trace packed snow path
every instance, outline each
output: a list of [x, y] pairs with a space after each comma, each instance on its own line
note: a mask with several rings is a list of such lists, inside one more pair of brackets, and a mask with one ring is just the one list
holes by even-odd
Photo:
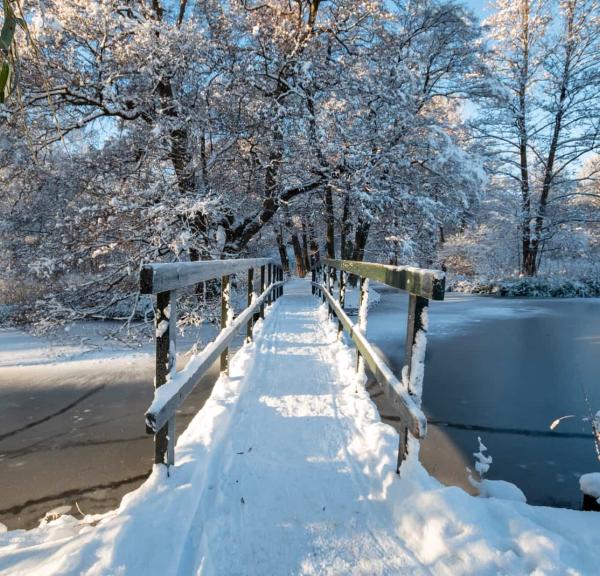
[[317, 310], [320, 302], [308, 293], [306, 283], [300, 283], [279, 301], [277, 312], [270, 315], [259, 338], [253, 362], [243, 375], [234, 369], [231, 378], [242, 378], [240, 399], [232, 417], [226, 440], [213, 454], [203, 496], [200, 500], [194, 525], [185, 543], [188, 566], [182, 565], [180, 574], [188, 574], [197, 566], [209, 567], [217, 574], [257, 574], [345, 572], [358, 568], [365, 573], [414, 571], [415, 562], [390, 530], [391, 510], [385, 505], [381, 475], [375, 471], [385, 463], [372, 447], [362, 425], [367, 415], [357, 413], [354, 397], [354, 376], [342, 371], [335, 359], [340, 350], [336, 343], [336, 334]]
[[254, 343], [244, 347], [232, 359], [229, 377], [221, 376], [207, 402], [178, 441], [175, 467], [156, 466], [147, 483], [124, 498], [118, 511], [78, 519], [65, 515], [30, 531], [0, 532], [0, 574], [46, 575], [187, 575], [404, 574], [596, 574], [600, 559], [600, 519], [598, 514], [538, 507], [496, 498], [474, 498], [457, 488], [443, 486], [427, 475], [418, 462], [415, 444], [399, 478], [394, 472], [398, 437], [394, 430], [380, 421], [377, 411], [355, 374], [353, 354], [337, 340], [336, 327], [306, 282], [287, 283], [285, 296], [279, 299], [256, 329]]

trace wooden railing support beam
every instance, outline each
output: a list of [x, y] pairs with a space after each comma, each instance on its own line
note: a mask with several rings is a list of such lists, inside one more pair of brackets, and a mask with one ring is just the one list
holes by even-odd
[[[339, 280], [339, 302], [340, 308], [344, 309], [345, 301], [345, 280], [344, 275], [346, 274], [342, 271], [340, 271]], [[338, 318], [338, 339], [343, 331], [343, 326], [340, 320]]]
[[[221, 330], [223, 330], [229, 325], [230, 319], [231, 298], [230, 291], [230, 279], [229, 275], [224, 275], [221, 280]], [[225, 348], [221, 354], [220, 361], [220, 372], [228, 372], [228, 359], [229, 349]]]
[[[156, 343], [154, 388], [156, 389], [165, 384], [169, 375], [175, 373], [176, 369], [176, 290], [157, 293], [157, 307], [155, 317]], [[174, 463], [175, 429], [175, 415], [155, 435], [155, 463], [171, 465]]]
[[[265, 272], [265, 266], [263, 265], [260, 269], [260, 290], [261, 294], [263, 293], [266, 287]], [[263, 302], [260, 307], [260, 318], [264, 320], [264, 311], [265, 307]]]
[[[402, 266], [395, 266], [373, 263], [326, 258], [313, 268], [313, 293], [327, 301], [329, 314], [336, 314], [338, 321], [338, 335], [345, 328], [356, 345], [356, 371], [362, 372], [366, 364], [396, 408], [400, 422], [400, 438], [397, 463], [397, 472], [407, 454], [409, 433], [418, 439], [425, 437], [426, 419], [421, 409], [421, 404], [426, 338], [419, 338], [420, 334], [426, 332], [426, 316], [430, 299], [443, 300], [445, 289], [445, 274], [441, 271]], [[366, 339], [366, 326], [368, 299], [368, 287], [370, 279], [409, 292], [409, 305], [403, 371], [399, 380]], [[344, 310], [345, 291], [346, 285], [353, 276], [360, 279], [359, 311], [357, 324], [352, 323]], [[332, 280], [335, 270], [340, 271], [338, 300], [334, 299]]]
[[[254, 279], [254, 269], [249, 267], [247, 278], [247, 307], [251, 306], [253, 300], [254, 294], [254, 285], [253, 287]], [[253, 333], [253, 326], [254, 316], [248, 320], [246, 332], [246, 337], [247, 341], [251, 341]]]

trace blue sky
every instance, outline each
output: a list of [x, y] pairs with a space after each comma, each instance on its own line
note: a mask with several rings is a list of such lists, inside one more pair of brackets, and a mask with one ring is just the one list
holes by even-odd
[[463, 3], [473, 11], [478, 17], [482, 18], [486, 16], [489, 10], [488, 7], [488, 0], [463, 0]]

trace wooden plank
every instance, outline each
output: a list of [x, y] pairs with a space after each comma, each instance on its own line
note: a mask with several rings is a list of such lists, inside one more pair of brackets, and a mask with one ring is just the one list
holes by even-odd
[[399, 416], [416, 439], [425, 438], [427, 425], [425, 414], [412, 396], [404, 387], [391, 370], [362, 333], [341, 308], [324, 284], [321, 289], [328, 302], [356, 345], [358, 351], [383, 389], [386, 396], [393, 404]]
[[[365, 326], [361, 325], [363, 324], [362, 320], [367, 318], [368, 306], [368, 289], [369, 280], [364, 278], [359, 278], [359, 291], [358, 314], [358, 322], [357, 327], [360, 332], [365, 333]], [[359, 373], [364, 371], [364, 362], [358, 349], [356, 352], [356, 372]]]
[[[345, 272], [340, 271], [339, 280], [339, 305], [342, 310], [344, 309], [345, 301]], [[338, 320], [338, 338], [344, 327], [343, 326], [342, 323]]]
[[445, 292], [445, 273], [440, 271], [401, 266], [394, 266], [375, 263], [353, 261], [349, 260], [326, 259], [322, 260], [326, 266], [330, 266], [357, 276], [368, 278], [428, 299], [443, 300]]
[[280, 283], [280, 288], [279, 286], [278, 291], [279, 297], [283, 296], [284, 273], [283, 269], [279, 267], [279, 274], [278, 279]]
[[155, 407], [156, 399], [146, 412], [145, 416], [148, 429], [154, 432], [161, 429], [175, 413], [177, 409], [198, 383], [204, 374], [220, 356], [237, 333], [247, 322], [254, 312], [260, 308], [271, 291], [280, 285], [277, 281], [271, 285], [257, 298], [252, 306], [247, 308], [224, 330], [199, 354], [191, 358], [185, 368], [176, 375], [183, 380], [175, 389], [169, 391], [169, 396], [167, 400], [159, 402], [159, 406]]
[[140, 293], [145, 294], [154, 294], [186, 287], [207, 280], [219, 278], [225, 275], [246, 272], [249, 268], [260, 267], [273, 261], [268, 258], [260, 258], [256, 259], [218, 260], [208, 261], [147, 264], [143, 266], [140, 275]]
[[423, 311], [428, 308], [428, 299], [411, 294], [409, 297], [405, 346], [404, 364], [407, 368], [407, 376], [409, 379], [412, 365], [413, 349], [418, 332], [424, 328], [422, 320]]
[[[272, 263], [268, 263], [267, 266], [267, 285], [271, 285], [273, 280], [272, 279]], [[272, 302], [272, 296], [269, 292], [267, 300], [267, 304], [270, 305]]]

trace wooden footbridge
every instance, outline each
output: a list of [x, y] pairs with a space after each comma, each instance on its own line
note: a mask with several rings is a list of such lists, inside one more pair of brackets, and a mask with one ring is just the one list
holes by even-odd
[[[171, 466], [175, 460], [175, 416], [177, 410], [218, 357], [222, 373], [228, 370], [229, 345], [236, 334], [245, 328], [247, 341], [252, 341], [254, 323], [265, 317], [265, 308], [283, 296], [285, 282], [282, 268], [274, 260], [262, 258], [164, 264], [147, 264], [141, 271], [140, 284], [141, 294], [156, 294], [156, 350], [155, 399], [145, 415], [147, 432], [155, 435], [155, 463]], [[444, 300], [445, 276], [441, 271], [345, 260], [324, 259], [313, 265], [310, 293], [327, 304], [329, 316], [337, 319], [339, 336], [344, 329], [356, 346], [356, 371], [363, 370], [366, 365], [394, 407], [396, 418], [402, 423], [398, 454], [398, 470], [407, 453], [409, 435], [419, 440], [426, 435], [426, 418], [420, 406], [425, 357], [428, 304], [430, 299]], [[221, 280], [221, 332], [200, 354], [191, 358], [182, 372], [176, 372], [176, 355], [177, 291], [211, 280]], [[370, 280], [409, 292], [404, 369], [397, 376], [368, 340], [361, 324], [366, 323], [368, 303], [367, 295]], [[231, 275], [245, 276], [247, 285], [247, 306], [235, 314], [231, 302]], [[345, 309], [345, 293], [349, 281], [360, 288], [358, 322], [354, 323]], [[271, 358], [272, 370], [278, 373], [277, 356]]]

